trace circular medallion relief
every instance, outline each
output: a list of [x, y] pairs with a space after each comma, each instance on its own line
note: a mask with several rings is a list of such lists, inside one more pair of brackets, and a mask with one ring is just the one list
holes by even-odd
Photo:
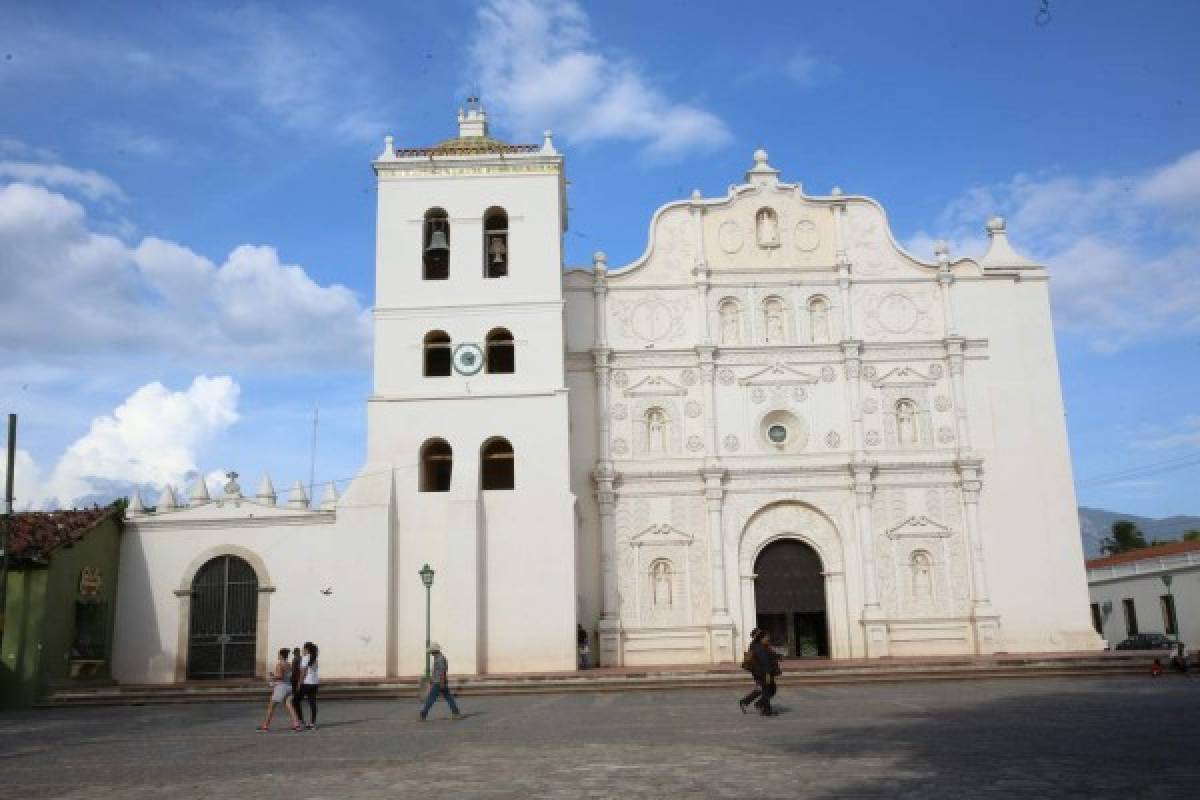
[[633, 308], [630, 317], [630, 324], [635, 335], [644, 341], [657, 341], [666, 337], [671, 331], [674, 324], [674, 315], [670, 307], [663, 301], [656, 299], [652, 299], [641, 302]]
[[744, 235], [740, 227], [736, 221], [728, 220], [721, 225], [718, 230], [718, 242], [721, 249], [728, 254], [733, 254], [738, 252], [742, 248], [744, 241]]
[[892, 293], [886, 296], [880, 301], [878, 312], [878, 319], [881, 326], [889, 332], [895, 334], [908, 333], [915, 327], [919, 317], [919, 311], [914, 301], [905, 295]]
[[810, 252], [816, 249], [820, 243], [820, 232], [815, 222], [808, 219], [802, 219], [796, 225], [794, 231], [794, 243], [796, 248], [803, 252]]

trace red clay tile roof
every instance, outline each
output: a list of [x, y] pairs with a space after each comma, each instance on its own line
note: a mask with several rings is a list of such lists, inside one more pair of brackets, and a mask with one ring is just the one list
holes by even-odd
[[1180, 541], [1139, 549], [1115, 555], [1089, 560], [1085, 563], [1088, 569], [1110, 566], [1144, 560], [1177, 555], [1194, 551], [1200, 551], [1200, 541]]
[[115, 505], [102, 508], [47, 512], [21, 512], [13, 515], [8, 535], [8, 555], [14, 559], [36, 559], [43, 558], [59, 548], [79, 541], [106, 519], [122, 512]]

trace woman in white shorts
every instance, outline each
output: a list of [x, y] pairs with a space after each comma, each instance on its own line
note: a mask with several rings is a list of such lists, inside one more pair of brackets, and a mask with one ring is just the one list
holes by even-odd
[[270, 676], [269, 683], [271, 693], [264, 722], [256, 729], [261, 732], [269, 731], [276, 704], [282, 703], [291, 718], [293, 731], [299, 731], [303, 730], [295, 711], [293, 703], [291, 675], [292, 667], [288, 660], [289, 651], [286, 647], [279, 650], [277, 661]]

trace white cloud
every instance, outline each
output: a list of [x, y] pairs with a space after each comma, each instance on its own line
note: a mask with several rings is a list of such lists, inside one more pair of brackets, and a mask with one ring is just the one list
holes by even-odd
[[1153, 449], [1200, 448], [1200, 415], [1190, 415], [1184, 417], [1175, 429], [1170, 432], [1149, 438], [1143, 439], [1139, 442], [1140, 446]]
[[[233, 9], [175, 6], [169, 15], [156, 15], [151, 33], [135, 37], [110, 30], [101, 36], [61, 15], [14, 17], [5, 21], [12, 41], [21, 43], [0, 77], [0, 89], [6, 84], [31, 92], [39, 85], [66, 82], [130, 94], [147, 94], [163, 97], [187, 94], [195, 105], [211, 108], [216, 119], [223, 119], [244, 130], [266, 130], [281, 123], [294, 131], [356, 143], [380, 140], [385, 126], [380, 116], [395, 103], [380, 75], [379, 49], [389, 45], [376, 26], [371, 26], [347, 10], [242, 4]], [[113, 147], [145, 155], [161, 155], [170, 145], [150, 131], [141, 131], [113, 142]]]
[[981, 232], [983, 220], [997, 212], [1007, 216], [1010, 236], [1019, 250], [1049, 266], [1056, 322], [1060, 329], [1086, 337], [1095, 351], [1114, 352], [1147, 337], [1176, 335], [1200, 328], [1200, 223], [1194, 213], [1200, 199], [1200, 149], [1144, 174], [1089, 177], [1020, 174], [1002, 184], [972, 187], [948, 205], [939, 218], [935, 233], [920, 231], [905, 242], [918, 255], [929, 255], [934, 239], [947, 238], [956, 254], [980, 257], [988, 244]]
[[675, 158], [688, 151], [707, 151], [728, 143], [732, 137], [726, 124], [717, 116], [694, 105], [670, 100], [636, 65], [601, 49], [592, 35], [589, 16], [575, 0], [488, 0], [477, 11], [477, 32], [470, 52], [472, 76], [480, 78], [485, 102], [504, 112], [503, 122], [525, 138], [537, 137], [544, 128], [551, 128], [577, 142], [616, 140], [642, 143], [644, 153], [655, 158]]
[[0, 161], [0, 177], [32, 184], [79, 191], [93, 201], [104, 199], [125, 200], [125, 195], [117, 184], [103, 175], [92, 170], [74, 168], [59, 164], [10, 161]]
[[350, 290], [340, 285], [319, 286], [301, 267], [282, 262], [274, 247], [241, 245], [219, 265], [181, 244], [150, 236], [131, 247], [115, 236], [96, 231], [84, 207], [64, 195], [39, 186], [15, 183], [0, 187], [0, 279], [7, 287], [0, 323], [0, 339], [10, 354], [23, 354], [45, 363], [54, 355], [93, 359], [111, 356], [200, 369], [246, 367], [272, 374], [361, 366], [367, 362], [370, 332], [369, 313]]
[[[240, 387], [229, 377], [198, 376], [185, 391], [173, 391], [157, 382], [146, 384], [129, 395], [111, 414], [94, 418], [88, 432], [69, 446], [43, 481], [38, 467], [26, 452], [18, 461], [15, 474], [22, 507], [71, 507], [99, 493], [112, 495], [136, 485], [152, 485], [157, 488], [170, 484], [180, 488], [197, 474], [197, 450], [236, 422]], [[146, 498], [149, 504], [156, 498]]]
[[783, 74], [799, 86], [807, 88], [818, 85], [834, 78], [840, 73], [840, 69], [836, 64], [818, 57], [805, 47], [798, 47], [783, 60]]

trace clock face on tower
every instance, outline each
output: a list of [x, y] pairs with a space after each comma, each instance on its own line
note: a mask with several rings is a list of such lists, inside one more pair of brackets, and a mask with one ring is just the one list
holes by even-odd
[[454, 349], [453, 358], [453, 364], [456, 372], [462, 375], [470, 376], [478, 373], [482, 368], [484, 361], [483, 351], [479, 346], [473, 343], [464, 343], [459, 345]]

